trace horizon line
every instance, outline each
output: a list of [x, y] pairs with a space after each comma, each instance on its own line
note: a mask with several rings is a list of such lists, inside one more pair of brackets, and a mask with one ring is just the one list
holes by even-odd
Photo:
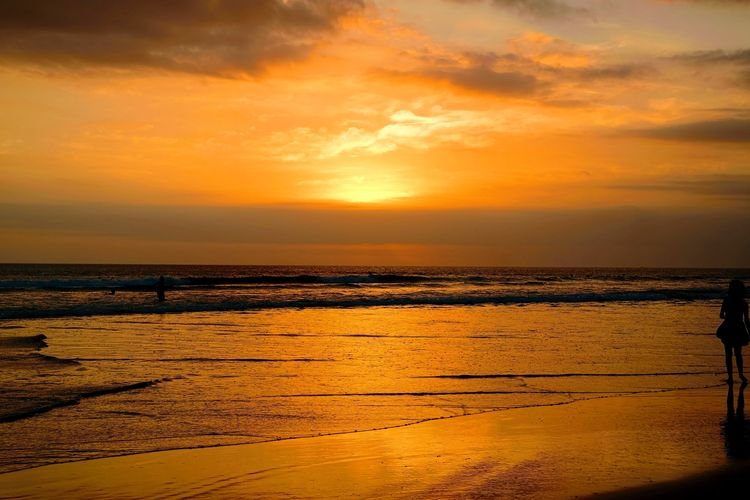
[[509, 269], [621, 269], [634, 270], [638, 269], [649, 270], [746, 270], [750, 271], [750, 267], [708, 266], [685, 267], [655, 266], [644, 265], [642, 266], [622, 265], [596, 266], [570, 265], [437, 265], [427, 264], [423, 265], [381, 264], [253, 264], [243, 264], [229, 263], [225, 264], [207, 263], [103, 263], [91, 262], [87, 263], [65, 262], [0, 262], [0, 266], [28, 265], [51, 266], [123, 266], [176, 267], [305, 267], [354, 268], [374, 268], [378, 267], [393, 268], [486, 268]]

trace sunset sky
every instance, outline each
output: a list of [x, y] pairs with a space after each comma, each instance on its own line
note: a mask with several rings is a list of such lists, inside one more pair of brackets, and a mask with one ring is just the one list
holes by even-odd
[[4, 0], [0, 12], [0, 261], [140, 263], [683, 266], [750, 266], [750, 0], [186, 0], [182, 1]]

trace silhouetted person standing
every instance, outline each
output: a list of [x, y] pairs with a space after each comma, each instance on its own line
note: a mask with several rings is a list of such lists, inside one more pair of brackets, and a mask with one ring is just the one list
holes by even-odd
[[749, 339], [747, 326], [750, 322], [748, 315], [748, 305], [745, 299], [745, 286], [740, 280], [731, 280], [728, 293], [721, 306], [720, 317], [724, 320], [716, 332], [724, 345], [728, 384], [733, 384], [732, 363], [732, 351], [734, 350], [738, 374], [742, 381], [748, 381], [743, 372], [742, 346], [748, 345]]
[[165, 300], [165, 280], [163, 276], [160, 276], [155, 288], [156, 290], [157, 298], [159, 302], [164, 302]]

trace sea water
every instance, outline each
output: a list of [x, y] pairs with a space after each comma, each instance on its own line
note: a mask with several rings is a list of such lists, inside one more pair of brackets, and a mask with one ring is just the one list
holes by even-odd
[[[428, 420], [523, 407], [570, 404], [582, 399], [682, 390], [719, 384], [723, 375], [723, 351], [715, 335], [720, 299], [730, 278], [750, 275], [744, 270], [625, 269], [411, 268], [210, 266], [111, 266], [1, 265], [0, 280], [0, 472], [50, 463], [159, 450], [248, 443], [411, 425]], [[165, 276], [167, 301], [158, 303], [154, 287], [159, 277]]]

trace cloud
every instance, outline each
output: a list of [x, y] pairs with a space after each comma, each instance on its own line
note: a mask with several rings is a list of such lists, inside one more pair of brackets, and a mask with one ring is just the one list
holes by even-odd
[[649, 60], [623, 60], [613, 63], [603, 49], [594, 45], [577, 44], [542, 32], [530, 31], [506, 40], [504, 51], [474, 51], [470, 50], [454, 51], [448, 48], [438, 51], [430, 49], [415, 50], [409, 53], [414, 62], [414, 69], [386, 70], [379, 72], [386, 77], [407, 78], [444, 83], [456, 88], [502, 97], [530, 99], [545, 103], [551, 102], [566, 103], [580, 101], [581, 89], [589, 97], [593, 91], [600, 90], [608, 95], [612, 93], [611, 83], [617, 81], [627, 82], [640, 79], [651, 79], [657, 72], [657, 67]]
[[520, 97], [531, 96], [539, 90], [540, 82], [533, 73], [538, 69], [536, 64], [525, 56], [514, 53], [499, 54], [491, 51], [483, 52], [466, 51], [441, 53], [438, 57], [429, 52], [412, 54], [418, 67], [412, 70], [384, 70], [379, 72], [382, 76], [394, 78], [413, 78], [435, 82], [445, 83], [458, 88], [497, 96]]
[[584, 80], [627, 80], [652, 75], [655, 71], [650, 65], [643, 63], [639, 64], [632, 63], [628, 64], [608, 65], [593, 66], [582, 68], [576, 68], [569, 70], [570, 74]]
[[498, 95], [511, 96], [525, 96], [533, 94], [539, 89], [540, 83], [535, 76], [519, 71], [508, 71], [496, 70], [483, 65], [478, 65], [465, 68], [435, 69], [424, 71], [421, 75], [434, 80], [443, 81], [465, 89]]
[[714, 142], [739, 143], [750, 142], [750, 119], [738, 118], [723, 119], [672, 124], [649, 128], [625, 131], [627, 135], [633, 135], [648, 138], [679, 141]]
[[620, 189], [650, 191], [667, 191], [715, 197], [723, 199], [730, 199], [750, 201], [750, 175], [713, 174], [701, 176], [691, 179], [682, 179], [653, 183], [629, 184], [614, 185], [613, 188]]
[[541, 101], [572, 102], [577, 96], [555, 96], [555, 91], [566, 86], [586, 85], [589, 91], [591, 83], [602, 81], [623, 81], [652, 76], [656, 70], [648, 63], [603, 64], [593, 63], [581, 53], [576, 53], [568, 47], [563, 51], [556, 45], [545, 50], [539, 49], [532, 52], [525, 50], [503, 53], [485, 52], [481, 53], [467, 52], [456, 54], [453, 58], [443, 57], [432, 60], [428, 57], [421, 57], [422, 68], [408, 72], [400, 71], [382, 72], [388, 77], [415, 77], [448, 84], [457, 88], [502, 97], [535, 99]]
[[[250, 245], [400, 245], [480, 247], [496, 258], [482, 263], [499, 265], [618, 266], [750, 266], [750, 233], [742, 230], [750, 221], [746, 211], [677, 211], [619, 208], [604, 210], [535, 211], [447, 210], [422, 211], [319, 209], [300, 207], [241, 207], [55, 206], [2, 204], [0, 208], [0, 235], [15, 245], [0, 247], [0, 258], [7, 262], [25, 261], [31, 255], [53, 259], [68, 257], [74, 261], [81, 260], [81, 252], [108, 261], [131, 261], [133, 252], [144, 247], [159, 249], [159, 262], [216, 262], [218, 258], [238, 254], [227, 250]], [[272, 250], [255, 258], [275, 263]], [[39, 243], [49, 241], [54, 252], [45, 254]], [[476, 264], [475, 260], [463, 258], [463, 264]], [[32, 239], [24, 240], [18, 234], [34, 235]], [[307, 254], [299, 253], [297, 259], [308, 260]], [[715, 245], [705, 245], [709, 242], [721, 242], [721, 250]], [[346, 259], [346, 254], [339, 254], [339, 264]], [[198, 246], [200, 253], [191, 253]]]
[[103, 3], [97, 0], [4, 0], [0, 5], [0, 64], [26, 64], [59, 68], [78, 68], [91, 66], [121, 68], [146, 67], [185, 72], [225, 76], [236, 76], [258, 73], [268, 62], [302, 57], [309, 52], [317, 37], [335, 29], [340, 19], [363, 8], [365, 0], [133, 0]]
[[673, 59], [684, 62], [702, 65], [713, 65], [718, 63], [744, 65], [750, 65], [750, 49], [729, 51], [725, 50], [713, 50], [689, 52], [675, 55]]
[[[589, 14], [589, 10], [584, 8], [574, 7], [560, 0], [489, 0], [492, 5], [513, 10], [521, 14], [539, 18], [566, 18]], [[485, 0], [447, 0], [456, 3], [465, 4], [480, 3]]]
[[732, 50], [725, 50], [718, 49], [711, 50], [687, 52], [674, 55], [669, 59], [695, 68], [704, 69], [712, 73], [716, 72], [718, 66], [729, 68], [729, 71], [734, 71], [734, 76], [732, 84], [741, 88], [750, 88], [750, 49]]
[[709, 5], [726, 6], [750, 6], [750, 0], [658, 0], [665, 3], [689, 3]]
[[478, 111], [433, 109], [430, 114], [419, 115], [405, 108], [389, 114], [385, 124], [374, 128], [363, 128], [359, 126], [351, 126], [338, 131], [322, 129], [299, 128], [275, 134], [265, 152], [270, 158], [293, 161], [325, 160], [341, 156], [351, 157], [383, 154], [404, 147], [427, 149], [441, 144], [456, 143], [468, 147], [486, 146], [491, 140], [490, 135], [499, 130], [507, 133], [522, 130], [531, 125], [530, 119], [524, 115], [509, 110], [498, 114]]

